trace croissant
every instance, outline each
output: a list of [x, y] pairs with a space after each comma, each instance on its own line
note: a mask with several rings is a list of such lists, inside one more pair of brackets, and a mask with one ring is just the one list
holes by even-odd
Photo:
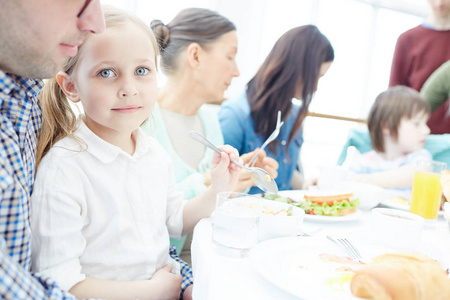
[[428, 300], [450, 299], [450, 280], [446, 271], [435, 261], [421, 254], [415, 253], [404, 253], [402, 254], [385, 254], [374, 258], [372, 262], [357, 270], [350, 284], [351, 291], [354, 296], [362, 298], [378, 300]]

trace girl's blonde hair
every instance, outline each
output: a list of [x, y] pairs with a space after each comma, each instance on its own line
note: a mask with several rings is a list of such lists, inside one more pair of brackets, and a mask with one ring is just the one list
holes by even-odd
[[[77, 126], [77, 119], [69, 103], [69, 101], [58, 83], [55, 76], [46, 83], [40, 95], [39, 99], [42, 111], [42, 125], [37, 146], [36, 161], [36, 168], [42, 159], [53, 146], [56, 143], [64, 137], [69, 136], [79, 141], [73, 134]], [[141, 20], [137, 17], [123, 10], [117, 9], [111, 6], [103, 6], [104, 18], [105, 18], [106, 28], [117, 26], [131, 22], [141, 28], [148, 33], [150, 39], [155, 53], [155, 66], [157, 57], [159, 53], [159, 48], [152, 30]], [[77, 55], [68, 59], [63, 66], [62, 70], [70, 76], [76, 72], [76, 68], [83, 51], [83, 44], [79, 48]], [[90, 38], [89, 34], [86, 39]]]

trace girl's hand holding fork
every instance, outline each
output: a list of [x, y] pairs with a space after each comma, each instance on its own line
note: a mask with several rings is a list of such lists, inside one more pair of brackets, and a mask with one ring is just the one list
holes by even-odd
[[[267, 156], [265, 151], [261, 150], [258, 154], [258, 158], [254, 166], [264, 169], [273, 177], [271, 178], [276, 178], [278, 174], [277, 170], [279, 166], [278, 162], [272, 158]], [[239, 178], [234, 191], [241, 192], [254, 186], [255, 186], [251, 175], [246, 169], [242, 169], [239, 175]], [[242, 155], [240, 157], [242, 160], [243, 164], [247, 164], [259, 150], [259, 147], [253, 151]], [[211, 186], [211, 172], [209, 171], [203, 174], [205, 179], [205, 186]]]

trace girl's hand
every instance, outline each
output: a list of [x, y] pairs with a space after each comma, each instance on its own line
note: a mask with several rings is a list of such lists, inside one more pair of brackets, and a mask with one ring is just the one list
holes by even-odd
[[235, 160], [242, 163], [242, 161], [239, 157], [238, 151], [234, 148], [228, 145], [218, 147], [222, 151], [220, 155], [214, 152], [211, 164], [211, 184], [213, 188], [216, 193], [224, 191], [233, 191], [235, 188], [240, 175], [241, 168], [231, 162], [231, 158]]
[[207, 188], [208, 187], [211, 185], [211, 172], [209, 171], [205, 171], [207, 172], [203, 173], [204, 180], [204, 184]]
[[166, 300], [173, 299], [179, 299], [179, 295], [181, 290], [182, 277], [171, 273], [172, 269], [172, 265], [168, 264], [155, 272], [150, 280], [141, 280], [121, 281], [107, 280], [91, 277], [89, 277], [70, 288], [69, 292], [79, 299], [93, 298], [104, 299], [139, 299], [158, 300], [162, 299]]
[[172, 269], [172, 265], [168, 264], [163, 267], [155, 272], [149, 282], [151, 283], [154, 288], [152, 295], [148, 298], [155, 299], [178, 299], [181, 289], [182, 277], [171, 273]]

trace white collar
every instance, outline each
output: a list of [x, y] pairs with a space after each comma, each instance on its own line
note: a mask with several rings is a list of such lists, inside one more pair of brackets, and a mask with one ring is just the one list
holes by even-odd
[[150, 147], [151, 143], [144, 133], [141, 128], [137, 128], [133, 134], [136, 138], [136, 147], [135, 152], [132, 156], [117, 146], [111, 144], [99, 137], [88, 128], [82, 119], [79, 121], [79, 126], [75, 133], [84, 143], [88, 145], [86, 151], [104, 163], [109, 163], [116, 159], [120, 154], [131, 159], [137, 159], [146, 154], [150, 151]]

